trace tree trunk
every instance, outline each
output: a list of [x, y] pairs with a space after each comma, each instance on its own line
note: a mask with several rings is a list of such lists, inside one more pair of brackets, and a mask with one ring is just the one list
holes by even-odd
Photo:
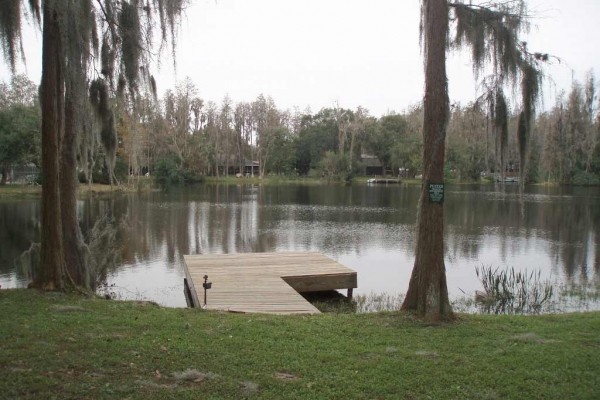
[[236, 141], [237, 143], [238, 156], [239, 168], [239, 172], [243, 177], [244, 173], [244, 162], [242, 152], [242, 132], [240, 128], [239, 134]]
[[489, 174], [490, 170], [489, 159], [489, 144], [490, 136], [489, 119], [486, 119], [486, 141], [485, 156], [486, 174]]
[[260, 169], [260, 177], [262, 178], [266, 176], [266, 170], [269, 154], [268, 148], [264, 150], [264, 155], [261, 151], [261, 156], [259, 160], [260, 164], [259, 171]]
[[346, 131], [345, 126], [342, 126], [342, 123], [338, 121], [338, 150], [340, 155], [343, 155], [345, 150], [346, 135]]
[[349, 154], [348, 161], [348, 170], [351, 174], [352, 173], [353, 165], [353, 160], [355, 143], [356, 135], [356, 130], [359, 128], [354, 127], [351, 132], [351, 138]]
[[449, 113], [449, 104], [445, 60], [448, 29], [448, 9], [447, 0], [423, 0], [423, 20], [425, 56], [425, 86], [423, 131], [424, 139], [423, 164], [424, 172], [417, 226], [417, 242], [415, 262], [406, 297], [402, 306], [402, 310], [410, 310], [425, 318], [436, 321], [454, 319], [449, 301], [445, 274], [444, 255], [443, 203], [432, 202], [428, 195], [429, 183], [443, 184], [443, 175], [446, 131]]
[[61, 115], [63, 104], [63, 90], [62, 86], [63, 78], [62, 65], [60, 61], [60, 34], [58, 22], [58, 15], [48, 2], [44, 2], [43, 9], [43, 44], [41, 94], [40, 98], [42, 113], [42, 176], [43, 180], [41, 210], [41, 243], [40, 266], [33, 285], [46, 290], [60, 290], [64, 288], [64, 263], [62, 241], [62, 223], [60, 210], [59, 175], [59, 140], [61, 129]]

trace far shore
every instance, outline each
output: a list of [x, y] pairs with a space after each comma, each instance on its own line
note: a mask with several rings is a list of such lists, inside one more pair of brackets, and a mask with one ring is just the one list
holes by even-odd
[[[237, 185], [241, 184], [260, 185], [284, 185], [288, 184], [295, 185], [342, 185], [347, 183], [342, 181], [320, 177], [297, 177], [274, 175], [263, 177], [256, 176], [238, 177], [232, 175], [220, 177], [208, 176], [203, 179], [204, 184], [214, 184]], [[99, 194], [147, 192], [161, 189], [151, 177], [144, 177], [126, 182], [112, 185], [96, 183], [91, 184], [79, 183], [78, 192], [80, 196]], [[6, 198], [11, 197], [18, 197], [37, 196], [41, 195], [42, 185], [36, 185], [8, 184], [0, 186], [0, 197]], [[445, 184], [460, 185], [476, 184], [485, 185], [493, 185], [494, 181], [483, 179], [479, 182], [471, 181], [456, 181], [452, 179], [447, 179]], [[401, 178], [389, 175], [385, 177], [375, 177], [377, 178], [400, 179], [402, 185], [420, 185], [423, 180], [414, 178]], [[372, 176], [362, 176], [354, 178], [350, 184], [366, 184]], [[562, 185], [551, 182], [541, 182], [527, 185], [530, 186], [557, 187]]]

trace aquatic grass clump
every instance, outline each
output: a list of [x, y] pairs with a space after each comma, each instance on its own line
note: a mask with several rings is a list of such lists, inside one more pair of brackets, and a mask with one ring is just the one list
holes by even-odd
[[561, 311], [587, 311], [600, 309], [600, 281], [596, 281], [588, 282], [588, 281], [579, 283], [573, 282], [558, 285], [558, 302], [561, 307]]
[[475, 298], [481, 312], [499, 314], [538, 314], [544, 311], [545, 307], [550, 304], [554, 293], [553, 286], [549, 280], [542, 280], [540, 270], [534, 271], [518, 271], [513, 268], [502, 270], [488, 266], [476, 267], [476, 274], [483, 286], [484, 292], [476, 291]]
[[396, 311], [400, 309], [404, 299], [404, 294], [378, 293], [372, 292], [367, 295], [356, 295], [353, 300], [356, 305], [356, 313], [367, 313], [387, 311]]

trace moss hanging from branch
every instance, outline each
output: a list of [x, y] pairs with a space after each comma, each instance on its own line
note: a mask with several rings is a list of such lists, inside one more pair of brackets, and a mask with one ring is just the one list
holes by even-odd
[[[2, 0], [0, 3], [0, 44], [4, 57], [8, 61], [13, 75], [16, 71], [16, 64], [19, 53], [24, 60], [24, 54], [22, 42], [21, 29], [22, 17], [21, 0]], [[41, 19], [39, 0], [29, 0], [29, 9], [35, 20], [39, 23]]]
[[536, 106], [541, 96], [541, 87], [543, 76], [542, 72], [533, 61], [525, 61], [521, 64], [522, 78], [521, 86], [522, 96], [523, 108], [529, 121], [527, 122], [530, 123], [532, 118], [535, 113]]
[[108, 34], [104, 34], [101, 50], [101, 74], [105, 76], [108, 81], [112, 83], [114, 78], [115, 58], [115, 53], [110, 44], [110, 39]]
[[94, 158], [95, 147], [95, 136], [91, 128], [92, 122], [89, 114], [87, 71], [92, 59], [92, 55], [97, 56], [99, 47], [98, 31], [96, 22], [97, 18], [92, 0], [63, 0], [60, 4], [62, 8], [60, 13], [61, 17], [61, 38], [64, 45], [65, 94], [69, 105], [65, 135], [72, 135], [74, 139], [72, 151], [76, 153], [79, 167], [83, 168], [88, 179], [89, 160]]
[[154, 100], [157, 101], [158, 97], [156, 80], [155, 79], [153, 75], [150, 75], [149, 78], [149, 83], [151, 92]]
[[106, 162], [109, 173], [109, 178], [112, 185], [114, 167], [116, 160], [117, 140], [117, 136], [114, 113], [110, 105], [108, 86], [104, 80], [99, 78], [91, 82], [89, 92], [90, 102], [92, 105], [100, 130], [100, 140], [104, 148], [106, 155]]
[[522, 114], [518, 134], [519, 138], [521, 182], [524, 183], [527, 167], [527, 151], [536, 104], [539, 99], [542, 77], [539, 63], [549, 61], [549, 55], [544, 53], [528, 53], [526, 43], [519, 39], [520, 34], [529, 30], [528, 16], [525, 1], [521, 0], [476, 5], [458, 0], [450, 4], [453, 11], [452, 17], [456, 26], [455, 34], [449, 45], [459, 48], [465, 44], [470, 45], [474, 71], [476, 76], [489, 61], [493, 68], [493, 84], [488, 86], [488, 90], [496, 95], [490, 95], [490, 114], [496, 133], [500, 136], [497, 140], [500, 144], [500, 163], [504, 175], [505, 157], [508, 139], [508, 111], [507, 102], [503, 92], [503, 86], [507, 84], [516, 84], [520, 79], [521, 88]]
[[450, 44], [456, 48], [461, 48], [465, 45], [470, 45], [474, 74], [478, 75], [483, 69], [487, 62], [491, 62], [499, 80], [510, 79], [516, 79], [521, 58], [520, 43], [518, 39], [519, 34], [528, 30], [529, 25], [525, 17], [526, 13], [524, 1], [517, 1], [504, 4], [497, 4], [495, 8], [479, 7], [469, 4], [465, 4], [458, 2], [450, 4], [454, 11], [453, 15], [456, 28], [455, 35]]
[[[164, 45], [169, 37], [171, 38], [171, 47], [174, 55], [176, 47], [175, 39], [176, 37], [175, 29], [178, 20], [189, 0], [152, 0], [154, 7], [158, 11], [161, 29], [161, 36], [162, 44]], [[147, 12], [150, 13], [150, 1], [148, 1], [146, 8]], [[175, 64], [175, 57], [173, 57], [173, 61]]]
[[0, 7], [0, 35], [3, 54], [9, 61], [11, 69], [15, 74], [16, 68], [16, 61], [19, 51], [22, 55], [22, 44], [20, 35], [15, 34], [21, 31], [21, 0], [4, 0], [2, 5]]
[[[98, 143], [97, 136], [95, 133], [97, 131], [95, 118], [85, 118], [83, 121], [82, 132], [81, 130], [82, 136], [79, 142], [79, 165], [85, 176], [86, 182], [90, 184], [92, 183], [92, 174], [95, 164]], [[87, 115], [94, 115], [95, 111], [92, 107], [90, 102], [86, 102], [83, 113]]]
[[526, 175], [525, 171], [526, 167], [528, 144], [528, 136], [529, 136], [527, 119], [525, 111], [523, 111], [519, 114], [517, 135], [518, 139], [520, 160], [520, 181], [521, 187], [523, 184], [523, 179]]
[[505, 172], [506, 160], [506, 156], [508, 144], [508, 109], [506, 100], [503, 92], [501, 89], [497, 91], [495, 98], [494, 117], [494, 128], [499, 135], [500, 149], [500, 163], [501, 179], [503, 180]]
[[41, 24], [41, 13], [40, 0], [28, 0], [29, 5], [29, 9], [34, 18], [35, 21], [39, 24]]
[[518, 135], [520, 162], [520, 183], [522, 188], [526, 180], [528, 165], [528, 152], [530, 139], [532, 131], [533, 120], [535, 116], [536, 106], [541, 96], [541, 84], [543, 77], [541, 70], [537, 67], [535, 59], [530, 61], [528, 60], [523, 61], [521, 65], [522, 75], [521, 87], [522, 101], [522, 111], [519, 117]]
[[140, 63], [142, 47], [142, 33], [138, 5], [138, 1], [134, 1], [130, 3], [126, 2], [122, 2], [121, 10], [119, 16], [119, 22], [118, 27], [121, 40], [121, 59], [125, 77], [128, 83], [130, 93], [133, 97], [137, 89], [137, 83], [139, 75]]

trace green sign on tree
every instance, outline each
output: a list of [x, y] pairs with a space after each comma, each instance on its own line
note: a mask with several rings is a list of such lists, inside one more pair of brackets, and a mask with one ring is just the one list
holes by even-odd
[[429, 182], [428, 185], [429, 202], [432, 203], [436, 203], [440, 204], [443, 203], [444, 199], [444, 184], [442, 183], [433, 183]]

